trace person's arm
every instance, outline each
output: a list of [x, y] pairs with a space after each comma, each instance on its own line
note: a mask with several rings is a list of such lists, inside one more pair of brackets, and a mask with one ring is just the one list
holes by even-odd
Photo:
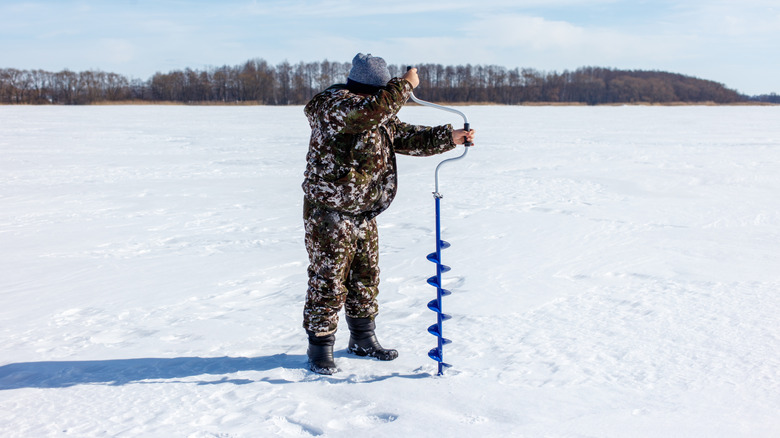
[[340, 100], [334, 113], [340, 116], [343, 127], [340, 131], [347, 134], [357, 134], [377, 129], [379, 125], [385, 124], [398, 113], [408, 99], [412, 91], [412, 84], [404, 79], [394, 78], [376, 94]]
[[405, 73], [401, 78], [393, 78], [380, 91], [373, 95], [368, 95], [342, 100], [337, 104], [336, 113], [342, 115], [341, 120], [343, 127], [340, 131], [347, 134], [358, 134], [376, 129], [380, 125], [384, 124], [397, 114], [409, 98], [414, 88], [419, 85], [419, 79], [417, 75], [417, 69], [413, 68]]
[[396, 153], [414, 156], [428, 156], [446, 152], [455, 148], [456, 144], [453, 140], [453, 128], [450, 124], [432, 127], [407, 124], [396, 120], [395, 127], [395, 137], [393, 140], [393, 146]]
[[396, 153], [415, 156], [428, 156], [446, 152], [453, 149], [458, 144], [464, 144], [466, 140], [472, 143], [475, 135], [475, 130], [466, 131], [462, 129], [454, 130], [451, 125], [445, 125], [433, 127], [411, 125], [398, 121], [396, 123], [396, 136], [394, 140], [394, 149]]

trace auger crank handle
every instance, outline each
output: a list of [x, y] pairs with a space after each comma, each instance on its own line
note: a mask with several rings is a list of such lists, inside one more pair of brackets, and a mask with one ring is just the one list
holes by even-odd
[[[421, 105], [428, 106], [442, 110], [458, 114], [463, 118], [464, 122], [464, 131], [470, 131], [470, 125], [467, 118], [465, 114], [455, 109], [443, 106], [422, 100], [417, 98], [412, 91], [411, 97], [413, 101]], [[473, 145], [473, 143], [466, 141], [464, 144], [465, 147], [469, 147]], [[414, 67], [410, 66], [407, 66], [407, 71], [409, 71]]]

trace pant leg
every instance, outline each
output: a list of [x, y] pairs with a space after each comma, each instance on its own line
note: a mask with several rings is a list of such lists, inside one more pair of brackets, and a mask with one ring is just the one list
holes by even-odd
[[347, 279], [355, 252], [357, 228], [353, 219], [348, 216], [304, 202], [305, 243], [309, 256], [307, 296], [303, 314], [303, 327], [307, 330], [323, 336], [336, 332], [338, 323], [338, 313], [346, 301], [348, 292], [346, 285]]
[[345, 307], [346, 315], [353, 318], [374, 318], [378, 311], [377, 295], [380, 278], [380, 273], [378, 265], [378, 234], [376, 219], [364, 220], [359, 226], [355, 251], [348, 275], [346, 286], [348, 292]]

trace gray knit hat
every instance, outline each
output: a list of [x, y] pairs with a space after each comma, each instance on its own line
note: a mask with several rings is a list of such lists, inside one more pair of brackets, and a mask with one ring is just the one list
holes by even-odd
[[359, 52], [352, 61], [352, 66], [348, 78], [349, 80], [367, 85], [379, 87], [384, 87], [391, 78], [385, 59], [378, 57], [374, 57], [370, 54], [365, 55]]

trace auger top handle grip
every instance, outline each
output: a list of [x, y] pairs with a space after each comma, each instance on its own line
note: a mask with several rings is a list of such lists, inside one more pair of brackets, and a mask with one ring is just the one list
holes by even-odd
[[[464, 131], [470, 131], [470, 125], [467, 118], [465, 114], [458, 110], [440, 105], [430, 102], [422, 100], [416, 97], [413, 92], [410, 96], [413, 101], [418, 104], [435, 108], [453, 113], [458, 114], [463, 118], [464, 122]], [[464, 144], [465, 147], [473, 146], [471, 142], [466, 141]], [[411, 70], [414, 67], [410, 66], [407, 66], [407, 71]]]

